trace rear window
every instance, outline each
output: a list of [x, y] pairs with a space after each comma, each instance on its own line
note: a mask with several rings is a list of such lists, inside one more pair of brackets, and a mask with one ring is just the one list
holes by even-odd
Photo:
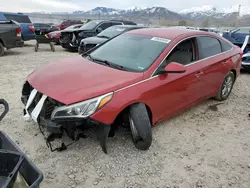
[[198, 41], [199, 55], [199, 59], [202, 59], [207, 58], [213, 56], [222, 52], [221, 45], [218, 39], [211, 37], [197, 37]]
[[223, 53], [224, 52], [232, 49], [232, 46], [226, 42], [222, 40], [220, 40], [222, 48]]
[[16, 15], [8, 14], [4, 14], [4, 15], [7, 19], [8, 20], [13, 20], [19, 23], [31, 23], [31, 22], [28, 16], [24, 15]]

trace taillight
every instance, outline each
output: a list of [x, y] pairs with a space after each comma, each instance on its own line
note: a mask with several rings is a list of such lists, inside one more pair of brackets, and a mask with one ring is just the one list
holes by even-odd
[[31, 31], [34, 32], [35, 32], [35, 29], [33, 25], [29, 26], [28, 26]]
[[16, 35], [17, 37], [21, 37], [21, 28], [19, 27], [17, 28], [16, 29]]

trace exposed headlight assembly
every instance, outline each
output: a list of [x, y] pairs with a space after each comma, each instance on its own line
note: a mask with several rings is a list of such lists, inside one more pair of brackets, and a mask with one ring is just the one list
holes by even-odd
[[113, 94], [113, 92], [98, 97], [81, 102], [72, 105], [66, 106], [62, 106], [57, 108], [52, 112], [51, 119], [71, 118], [85, 118], [91, 115], [108, 103], [112, 98]]

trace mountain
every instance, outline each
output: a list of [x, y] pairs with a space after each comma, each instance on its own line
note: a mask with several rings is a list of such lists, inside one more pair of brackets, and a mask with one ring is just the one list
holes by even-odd
[[[209, 25], [221, 25], [232, 26], [238, 19], [237, 23], [243, 26], [250, 26], [250, 6], [241, 6], [240, 15], [238, 12], [239, 6], [237, 5], [229, 7], [221, 8], [209, 5], [204, 6], [191, 8], [182, 10], [178, 12], [172, 11], [165, 7], [147, 7], [143, 8], [137, 7], [131, 7], [124, 9], [118, 9], [106, 7], [97, 7], [93, 9], [86, 11], [79, 10], [69, 13], [49, 13], [55, 15], [61, 15], [61, 17], [80, 19], [86, 18], [95, 19], [123, 19], [132, 20], [136, 22], [149, 24], [164, 25], [172, 25], [179, 24], [179, 21], [186, 21], [187, 24], [197, 25], [201, 25], [205, 20], [209, 20]], [[47, 13], [41, 13], [42, 15]]]
[[[211, 17], [219, 19], [227, 18], [231, 16], [233, 13], [233, 15], [238, 14], [239, 6], [240, 5], [231, 6], [233, 7], [223, 8], [218, 8], [214, 6], [209, 5], [205, 5], [205, 6], [198, 7], [194, 7], [189, 9], [185, 9], [178, 12], [178, 13], [186, 18], [188, 18], [197, 20], [198, 19], [202, 19], [206, 17]], [[239, 16], [242, 17], [246, 15], [250, 15], [250, 6], [241, 6], [240, 8], [240, 12]]]

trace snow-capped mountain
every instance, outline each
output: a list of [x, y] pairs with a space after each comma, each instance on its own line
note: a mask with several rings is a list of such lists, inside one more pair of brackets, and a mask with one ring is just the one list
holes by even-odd
[[[198, 19], [204, 17], [211, 16], [217, 18], [222, 18], [229, 15], [234, 13], [238, 13], [239, 9], [239, 5], [237, 5], [225, 8], [219, 8], [214, 6], [208, 5], [203, 5], [205, 6], [198, 7], [194, 7], [189, 9], [185, 9], [178, 12], [180, 14], [186, 17], [188, 16], [189, 17], [193, 19]], [[250, 6], [241, 6], [240, 8], [240, 12], [239, 16], [241, 16], [250, 15]]]
[[208, 18], [212, 21], [213, 19], [225, 22], [229, 22], [237, 17], [244, 21], [244, 25], [248, 25], [250, 16], [250, 6], [240, 6], [240, 14], [238, 14], [239, 6], [237, 5], [229, 7], [224, 8], [220, 8], [210, 5], [203, 5], [205, 6], [191, 8], [182, 10], [178, 12], [171, 11], [167, 8], [163, 7], [153, 7], [149, 8], [131, 7], [124, 9], [118, 9], [106, 7], [97, 7], [91, 10], [85, 11], [80, 10], [69, 13], [49, 13], [52, 14], [66, 14], [81, 15], [81, 17], [87, 17], [95, 19], [99, 14], [100, 18], [105, 14], [105, 18], [118, 18], [125, 17], [123, 18], [135, 19], [144, 22], [148, 22], [148, 20], [156, 20], [160, 21], [162, 19], [173, 21], [184, 20], [191, 21], [202, 21]]
[[97, 7], [93, 9], [86, 12], [84, 13], [93, 14], [105, 14], [103, 15], [109, 14], [107, 15], [119, 14], [120, 10], [112, 8], [102, 7]]

